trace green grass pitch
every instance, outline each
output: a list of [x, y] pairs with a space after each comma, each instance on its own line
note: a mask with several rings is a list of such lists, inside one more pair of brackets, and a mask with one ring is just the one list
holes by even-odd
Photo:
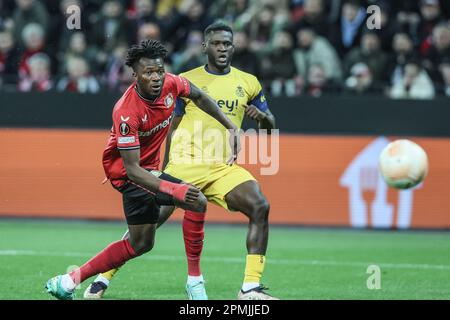
[[[270, 288], [269, 293], [284, 299], [450, 299], [450, 232], [394, 231], [369, 231], [342, 229], [321, 229], [271, 227], [266, 267], [262, 282]], [[81, 265], [94, 254], [122, 235], [126, 226], [122, 223], [0, 219], [0, 299], [54, 299], [43, 291], [45, 282], [54, 275], [64, 273], [69, 265]], [[116, 276], [106, 294], [104, 299], [185, 299], [184, 286], [186, 279], [186, 265], [180, 223], [171, 223], [163, 226], [157, 231], [155, 248], [149, 253], [128, 262]], [[235, 300], [243, 278], [246, 251], [245, 246], [246, 226], [212, 225], [206, 224], [205, 246], [202, 259], [202, 267], [210, 299]], [[367, 279], [372, 275], [366, 272], [369, 265], [379, 265], [381, 272], [381, 289], [367, 289]], [[83, 291], [88, 284], [88, 279], [77, 292], [77, 298], [81, 300]]]

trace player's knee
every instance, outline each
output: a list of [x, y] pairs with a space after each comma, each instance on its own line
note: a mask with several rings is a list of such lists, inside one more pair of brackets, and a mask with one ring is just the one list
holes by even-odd
[[197, 203], [198, 210], [195, 210], [198, 212], [205, 213], [207, 208], [207, 200], [204, 194], [202, 193], [200, 193], [198, 198]]
[[203, 193], [200, 193], [196, 201], [192, 205], [192, 211], [200, 213], [205, 213], [207, 208], [207, 200]]
[[132, 241], [131, 244], [134, 250], [137, 255], [141, 255], [150, 251], [151, 251], [154, 245], [154, 239], [141, 239], [137, 241]]

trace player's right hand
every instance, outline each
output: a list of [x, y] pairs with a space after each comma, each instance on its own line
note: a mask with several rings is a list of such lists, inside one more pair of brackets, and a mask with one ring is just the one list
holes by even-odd
[[187, 185], [188, 187], [187, 192], [186, 192], [184, 201], [188, 203], [190, 203], [194, 202], [198, 199], [200, 192], [201, 191], [197, 188], [191, 185]]

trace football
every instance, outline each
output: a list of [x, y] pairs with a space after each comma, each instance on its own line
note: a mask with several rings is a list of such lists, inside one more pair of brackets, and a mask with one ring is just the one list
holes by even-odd
[[406, 139], [399, 140], [396, 140], [390, 143], [384, 148], [379, 157], [379, 170], [385, 182], [391, 187], [397, 189], [408, 189], [416, 186], [425, 178], [428, 172], [428, 158], [426, 153], [423, 148], [414, 142]]

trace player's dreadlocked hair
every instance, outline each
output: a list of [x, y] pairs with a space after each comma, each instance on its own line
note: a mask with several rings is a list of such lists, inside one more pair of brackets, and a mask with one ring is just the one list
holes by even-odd
[[134, 45], [128, 50], [125, 64], [133, 69], [135, 65], [142, 57], [152, 59], [160, 58], [165, 59], [167, 52], [167, 50], [161, 42], [156, 40], [143, 40], [140, 44]]

